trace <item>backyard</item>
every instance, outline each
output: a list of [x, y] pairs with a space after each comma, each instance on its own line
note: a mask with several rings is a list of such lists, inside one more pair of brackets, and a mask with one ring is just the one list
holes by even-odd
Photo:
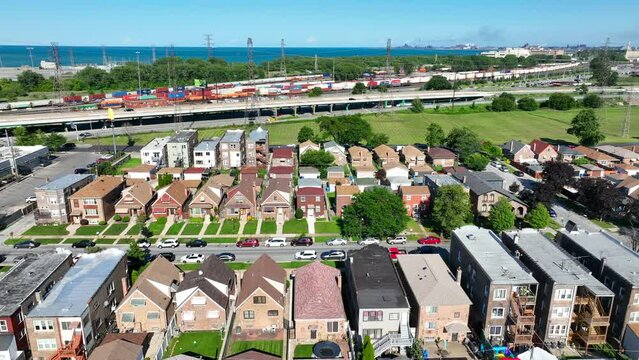
[[235, 354], [243, 352], [249, 350], [253, 349], [262, 351], [277, 356], [281, 356], [283, 351], [283, 342], [276, 340], [262, 341], [234, 341], [231, 346], [230, 355]]
[[312, 352], [314, 344], [299, 344], [295, 347], [294, 354], [294, 358], [308, 359], [313, 357], [313, 353]]
[[201, 355], [214, 359], [218, 358], [219, 353], [222, 341], [220, 332], [216, 331], [203, 331], [201, 332], [184, 332], [178, 337], [172, 339], [167, 348], [165, 357], [169, 357], [185, 353]]

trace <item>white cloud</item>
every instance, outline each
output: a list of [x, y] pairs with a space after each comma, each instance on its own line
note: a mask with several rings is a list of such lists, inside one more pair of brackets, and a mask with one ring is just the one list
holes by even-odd
[[306, 42], [311, 44], [316, 42], [317, 40], [316, 38], [311, 36], [312, 37], [308, 37], [306, 40]]

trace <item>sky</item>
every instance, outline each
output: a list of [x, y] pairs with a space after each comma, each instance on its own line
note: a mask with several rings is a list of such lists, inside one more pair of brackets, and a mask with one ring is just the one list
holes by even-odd
[[252, 37], [256, 47], [279, 46], [282, 37], [288, 47], [384, 47], [390, 37], [395, 47], [404, 43], [439, 46], [472, 43], [482, 46], [519, 46], [524, 44], [559, 45], [585, 43], [591, 45], [602, 45], [608, 36], [614, 46], [628, 42], [639, 43], [639, 0], [425, 0], [268, 0], [111, 0], [107, 1], [45, 0], [3, 1], [0, 25], [0, 45], [47, 45], [54, 40], [62, 45], [87, 46], [160, 46], [170, 44], [177, 46], [204, 46], [204, 34], [211, 34], [215, 46], [245, 46], [247, 37]]

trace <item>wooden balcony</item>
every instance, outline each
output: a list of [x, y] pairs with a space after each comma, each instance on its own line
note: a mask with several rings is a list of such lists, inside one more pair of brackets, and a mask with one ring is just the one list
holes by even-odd
[[581, 331], [578, 332], [574, 334], [581, 340], [581, 341], [587, 345], [598, 344], [602, 344], [606, 342], [606, 335], [604, 334], [597, 334], [596, 332], [592, 331], [589, 333]]
[[[515, 297], [511, 301], [510, 311], [509, 315], [512, 321], [517, 325], [534, 325], [535, 320], [534, 309], [532, 308], [528, 308], [524, 309]], [[521, 312], [523, 308], [523, 313]]]

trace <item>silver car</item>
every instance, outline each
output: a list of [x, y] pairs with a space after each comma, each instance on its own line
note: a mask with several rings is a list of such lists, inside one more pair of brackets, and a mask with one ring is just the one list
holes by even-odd
[[379, 244], [380, 242], [380, 240], [372, 237], [368, 237], [370, 238], [363, 239], [359, 241], [358, 242], [359, 245], [364, 245]]
[[341, 238], [335, 238], [327, 241], [326, 244], [329, 246], [336, 246], [347, 245], [348, 243], [349, 242], [345, 239]]

